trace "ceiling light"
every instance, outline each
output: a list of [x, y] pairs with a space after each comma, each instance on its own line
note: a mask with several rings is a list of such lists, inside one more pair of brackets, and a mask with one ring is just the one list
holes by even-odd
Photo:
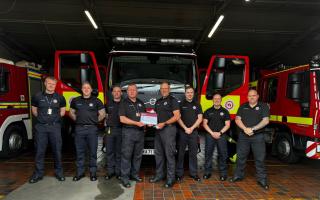
[[214, 33], [217, 29], [218, 27], [221, 23], [224, 18], [224, 15], [220, 15], [220, 16], [215, 24], [208, 35], [208, 38], [211, 38]]
[[98, 27], [93, 18], [88, 10], [86, 10], [84, 11], [89, 20], [95, 29], [98, 29]]

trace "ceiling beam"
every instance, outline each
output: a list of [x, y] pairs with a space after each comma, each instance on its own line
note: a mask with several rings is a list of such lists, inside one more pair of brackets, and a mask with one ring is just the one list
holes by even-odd
[[[320, 22], [319, 22], [315, 24], [307, 30], [293, 39], [289, 41], [289, 42], [282, 46], [268, 55], [263, 59], [265, 64], [263, 65], [266, 66], [271, 66], [270, 63], [270, 62], [275, 63], [280, 63], [277, 59], [284, 54], [293, 48], [296, 47], [300, 46], [305, 40], [312, 38], [313, 34], [318, 33], [320, 29]], [[310, 55], [310, 57], [312, 56], [314, 55]]]
[[0, 43], [13, 55], [20, 58], [21, 59], [30, 60], [34, 62], [40, 63], [41, 61], [41, 59], [39, 55], [38, 55], [27, 46], [26, 45], [21, 43], [7, 33], [3, 30], [0, 29]]

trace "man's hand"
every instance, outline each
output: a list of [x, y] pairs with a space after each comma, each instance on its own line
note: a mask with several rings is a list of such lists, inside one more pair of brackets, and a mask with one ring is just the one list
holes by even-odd
[[186, 128], [185, 131], [186, 134], [190, 134], [194, 131], [190, 128]]
[[136, 126], [141, 127], [145, 126], [145, 124], [139, 121], [139, 122], [136, 123]]
[[245, 128], [244, 130], [245, 134], [249, 135], [247, 136], [252, 136], [254, 134], [252, 128]]
[[165, 123], [158, 123], [157, 126], [158, 129], [162, 129], [165, 125]]
[[220, 132], [212, 132], [211, 134], [213, 138], [218, 139], [219, 139], [221, 135], [220, 136]]

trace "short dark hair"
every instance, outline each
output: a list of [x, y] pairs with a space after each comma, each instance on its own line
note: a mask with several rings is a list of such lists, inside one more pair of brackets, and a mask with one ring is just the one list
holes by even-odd
[[53, 76], [49, 76], [45, 77], [44, 81], [49, 80], [51, 80], [57, 82], [57, 79]]
[[187, 89], [192, 89], [194, 92], [194, 88], [192, 86], [188, 85], [185, 87], [185, 91], [189, 90]]
[[90, 82], [88, 81], [84, 81], [81, 86], [82, 87], [85, 85], [89, 85], [92, 89], [92, 86]]
[[212, 98], [217, 95], [220, 95], [218, 96], [222, 97], [222, 94], [218, 92], [217, 92], [213, 93], [213, 94]]
[[170, 82], [168, 81], [162, 81], [160, 85], [165, 84], [169, 85], [170, 87]]
[[121, 86], [118, 84], [116, 84], [112, 86], [111, 89], [112, 90], [115, 88], [120, 88], [121, 90]]
[[136, 83], [132, 82], [128, 84], [127, 91], [130, 86], [135, 86], [137, 89], [137, 87]]

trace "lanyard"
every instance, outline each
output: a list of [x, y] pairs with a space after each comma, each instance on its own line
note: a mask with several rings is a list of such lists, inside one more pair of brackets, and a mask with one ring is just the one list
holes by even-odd
[[46, 100], [49, 105], [49, 109], [50, 108], [53, 100], [53, 95], [50, 102], [49, 101], [47, 96], [45, 96]]
[[[139, 112], [138, 103], [136, 107], [130, 99], [129, 100], [131, 104], [134, 108], [137, 114], [141, 113]], [[137, 102], [137, 101], [136, 100], [136, 102]]]

